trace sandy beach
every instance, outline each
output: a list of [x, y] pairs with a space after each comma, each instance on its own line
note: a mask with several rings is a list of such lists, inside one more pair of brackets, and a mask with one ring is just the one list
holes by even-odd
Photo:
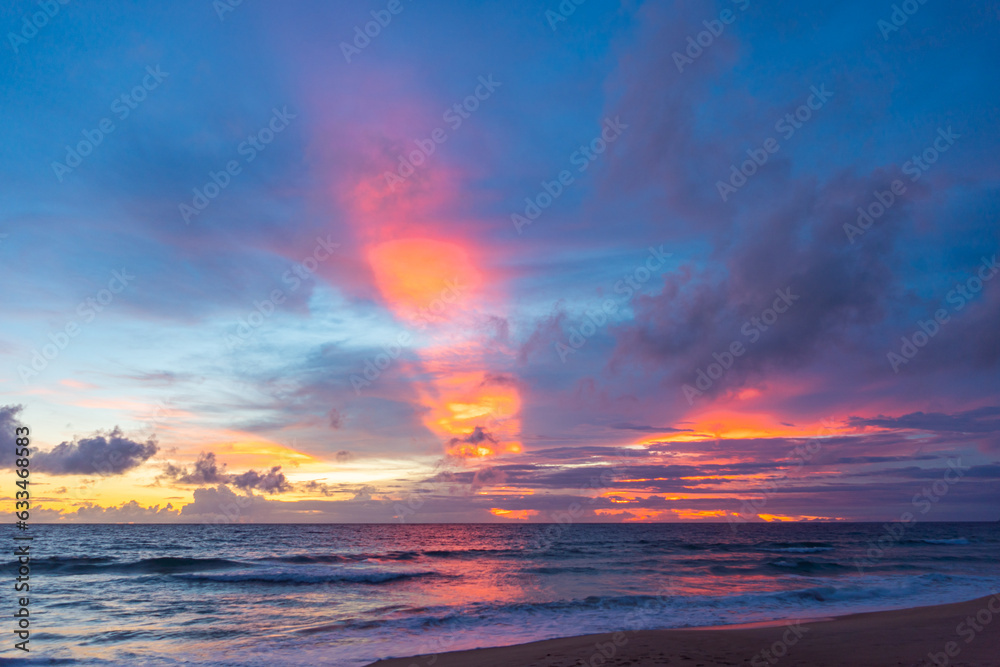
[[831, 619], [804, 621], [783, 621], [773, 624], [675, 630], [647, 630], [569, 637], [510, 646], [377, 661], [378, 667], [501, 667], [656, 666], [660, 665], [702, 667], [742, 665], [761, 667], [767, 665], [825, 667], [844, 666], [890, 666], [913, 667], [924, 665], [979, 667], [1000, 665], [1000, 594], [969, 601], [946, 605], [848, 615]]

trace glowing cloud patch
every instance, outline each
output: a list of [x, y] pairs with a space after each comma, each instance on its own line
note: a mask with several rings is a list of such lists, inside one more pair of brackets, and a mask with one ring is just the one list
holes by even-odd
[[539, 513], [535, 510], [508, 510], [497, 508], [491, 508], [490, 512], [496, 516], [504, 518], [526, 521]]
[[465, 301], [476, 292], [482, 281], [481, 274], [467, 250], [458, 244], [425, 238], [410, 238], [383, 242], [371, 248], [367, 255], [373, 270], [378, 288], [396, 314], [408, 320], [446, 321], [455, 316], [447, 306], [460, 300]]

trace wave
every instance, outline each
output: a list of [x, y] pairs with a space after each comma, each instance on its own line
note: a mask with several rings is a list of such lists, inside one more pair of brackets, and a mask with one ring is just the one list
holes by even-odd
[[457, 559], [476, 558], [486, 556], [527, 557], [538, 556], [526, 550], [510, 549], [499, 549], [472, 548], [468, 549], [437, 549], [418, 551], [400, 551], [369, 553], [321, 554], [304, 553], [265, 557], [257, 559], [258, 561], [297, 564], [320, 564], [349, 563], [365, 561], [408, 561], [419, 560], [423, 558], [438, 559]]
[[364, 555], [353, 556], [332, 554], [328, 555], [317, 555], [297, 554], [295, 555], [266, 557], [255, 559], [259, 562], [271, 562], [293, 564], [325, 564], [349, 562], [353, 562], [366, 559]]
[[[527, 602], [483, 602], [454, 606], [426, 607], [379, 618], [359, 617], [302, 629], [305, 633], [341, 632], [352, 629], [423, 633], [431, 629], [442, 631], [478, 630], [484, 627], [499, 628], [550, 627], [560, 629], [551, 636], [564, 636], [569, 632], [607, 632], [625, 629], [684, 627], [719, 624], [800, 616], [806, 614], [842, 613], [850, 610], [893, 607], [939, 590], [943, 584], [953, 583], [949, 577], [942, 575], [922, 575], [908, 580], [902, 587], [891, 579], [877, 579], [865, 584], [851, 582], [835, 585], [819, 585], [786, 590], [730, 595], [674, 595], [666, 589], [662, 595], [589, 596], [585, 598], [533, 603]], [[959, 598], [952, 597], [938, 600], [936, 592], [933, 601], [949, 602]]]
[[758, 548], [789, 549], [834, 549], [836, 546], [827, 542], [802, 541], [798, 542], [770, 542], [757, 544]]
[[53, 556], [34, 560], [34, 564], [42, 563], [68, 565], [91, 564], [96, 564], [112, 562], [118, 560], [113, 556], [90, 557], [86, 556], [78, 557]]
[[549, 566], [521, 568], [520, 572], [535, 574], [562, 574], [566, 573], [585, 574], [589, 574], [601, 572], [601, 570], [597, 568], [585, 566], [565, 566], [561, 567]]
[[49, 574], [66, 575], [137, 573], [142, 574], [168, 574], [177, 572], [221, 569], [245, 566], [238, 562], [225, 559], [215, 558], [164, 557], [141, 559], [137, 561], [121, 562], [112, 557], [50, 557], [33, 561], [33, 566]]
[[835, 547], [829, 546], [815, 546], [811, 547], [800, 546], [796, 547], [785, 547], [761, 548], [761, 551], [779, 553], [805, 554], [826, 552], [835, 550]]
[[921, 543], [935, 545], [969, 545], [969, 540], [963, 536], [958, 538], [942, 539], [924, 539], [907, 541], [910, 543]]
[[256, 560], [267, 562], [276, 562], [294, 564], [323, 564], [356, 562], [369, 560], [388, 561], [403, 561], [414, 560], [420, 558], [420, 553], [412, 551], [396, 551], [398, 552], [345, 554], [322, 554], [318, 555], [306, 554], [294, 554], [283, 556], [264, 557]]
[[[768, 574], [773, 576], [775, 573], [803, 575], [832, 574], [851, 572], [852, 566], [833, 561], [831, 562], [817, 561], [805, 559], [779, 559], [765, 562], [745, 565], [723, 564], [717, 564], [709, 566], [709, 571], [718, 575], [751, 575]], [[889, 569], [895, 569], [894, 565]]]
[[835, 562], [820, 562], [808, 560], [801, 560], [791, 561], [783, 559], [769, 562], [767, 566], [780, 568], [784, 570], [794, 570], [798, 573], [809, 573], [847, 571], [852, 569], [851, 566], [845, 565]]
[[510, 549], [494, 549], [472, 548], [470, 549], [449, 549], [427, 550], [421, 552], [422, 555], [433, 558], [457, 558], [476, 557], [486, 555], [522, 557], [538, 557], [539, 555], [528, 550]]
[[191, 581], [213, 583], [242, 583], [305, 584], [349, 583], [364, 584], [382, 584], [411, 579], [443, 576], [436, 572], [397, 572], [381, 571], [329, 572], [277, 570], [270, 571], [264, 570], [254, 571], [250, 570], [236, 573], [204, 574], [175, 574], [175, 578]]

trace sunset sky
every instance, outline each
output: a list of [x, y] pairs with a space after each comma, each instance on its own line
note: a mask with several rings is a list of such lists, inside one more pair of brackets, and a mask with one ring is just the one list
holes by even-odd
[[241, 2], [190, 0], [147, 6], [73, 1], [32, 30], [33, 1], [6, 3], [0, 11], [4, 121], [0, 146], [0, 466], [13, 466], [13, 428], [30, 427], [36, 521], [315, 522], [555, 521], [572, 510], [574, 521], [892, 520], [909, 510], [925, 521], [1000, 519], [1000, 227], [1000, 48], [997, 3], [927, 3], [894, 24], [892, 2], [500, 2]]

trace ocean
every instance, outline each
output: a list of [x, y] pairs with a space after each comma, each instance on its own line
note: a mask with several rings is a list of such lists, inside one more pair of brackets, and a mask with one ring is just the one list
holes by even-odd
[[[1000, 523], [910, 524], [796, 523], [792, 524], [364, 525], [32, 525], [30, 655], [13, 649], [13, 640], [4, 641], [0, 655], [12, 664], [109, 665], [330, 665], [357, 667], [383, 657], [519, 643], [548, 638], [608, 631], [717, 625], [919, 606], [973, 599], [1000, 590]], [[13, 546], [13, 527], [7, 525], [3, 539]], [[11, 584], [8, 610], [17, 602]], [[12, 583], [17, 566], [7, 567]]]

